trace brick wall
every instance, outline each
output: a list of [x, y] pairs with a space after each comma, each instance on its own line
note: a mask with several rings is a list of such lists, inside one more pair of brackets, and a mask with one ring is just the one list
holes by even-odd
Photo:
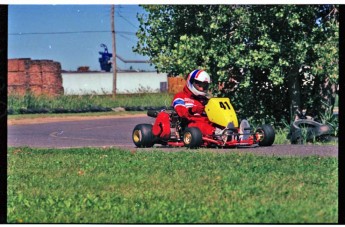
[[27, 92], [31, 92], [35, 95], [48, 95], [53, 96], [63, 94], [62, 78], [61, 73], [61, 63], [48, 60], [32, 60], [28, 58], [24, 59], [8, 59], [8, 94], [14, 94], [23, 95]]

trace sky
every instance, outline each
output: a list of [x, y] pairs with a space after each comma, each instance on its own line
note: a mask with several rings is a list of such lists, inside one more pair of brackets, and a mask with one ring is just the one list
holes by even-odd
[[[111, 5], [103, 4], [102, 0], [99, 0], [101, 5], [96, 5], [94, 0], [89, 4], [83, 5], [57, 4], [45, 5], [29, 4], [9, 4], [8, 11], [8, 59], [18, 58], [45, 59], [60, 62], [63, 70], [76, 70], [81, 66], [87, 66], [92, 70], [100, 70], [100, 65], [98, 60], [100, 56], [99, 51], [105, 50], [99, 46], [103, 43], [108, 47], [109, 52], [112, 52], [111, 21]], [[136, 46], [137, 38], [135, 34], [139, 27], [139, 23], [136, 17], [137, 13], [146, 14], [145, 10], [137, 4], [117, 4], [115, 8], [116, 54], [126, 60], [149, 60], [148, 56], [142, 56], [132, 51], [132, 47]], [[154, 71], [154, 67], [147, 63], [125, 63], [117, 58], [117, 68], [124, 70], [129, 69]]]
[[[36, 60], [43, 60], [45, 59], [60, 62], [63, 70], [76, 70], [81, 66], [87, 66], [92, 70], [100, 70], [100, 66], [98, 58], [102, 56], [98, 52], [105, 50], [99, 45], [103, 44], [107, 45], [109, 52], [112, 52], [111, 19], [111, 5], [106, 5], [9, 5], [8, 10], [8, 59], [19, 58], [30, 58]], [[135, 34], [139, 27], [139, 23], [136, 17], [137, 13], [146, 13], [145, 10], [138, 5], [130, 4], [132, 5], [115, 5], [116, 54], [126, 60], [148, 60], [148, 56], [142, 56], [132, 51], [132, 47], [136, 46], [137, 38]], [[117, 58], [117, 67], [122, 70], [129, 69], [154, 71], [154, 67], [147, 63], [125, 63]]]

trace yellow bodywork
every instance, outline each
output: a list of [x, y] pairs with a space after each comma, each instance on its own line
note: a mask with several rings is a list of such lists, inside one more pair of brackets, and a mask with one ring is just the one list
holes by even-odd
[[227, 127], [227, 126], [231, 121], [237, 129], [238, 125], [238, 120], [235, 111], [230, 102], [230, 98], [210, 98], [210, 99], [205, 107], [205, 111], [210, 121], [221, 126]]

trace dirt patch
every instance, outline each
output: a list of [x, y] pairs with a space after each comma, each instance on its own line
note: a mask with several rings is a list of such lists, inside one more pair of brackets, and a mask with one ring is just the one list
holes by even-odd
[[60, 117], [60, 116], [49, 117], [35, 118], [15, 119], [10, 119], [7, 121], [8, 125], [16, 125], [33, 124], [37, 124], [54, 122], [71, 121], [91, 120], [100, 119], [110, 119], [119, 118], [140, 117], [144, 117], [148, 115], [146, 114], [141, 113], [139, 114], [118, 115], [93, 116], [64, 116]]

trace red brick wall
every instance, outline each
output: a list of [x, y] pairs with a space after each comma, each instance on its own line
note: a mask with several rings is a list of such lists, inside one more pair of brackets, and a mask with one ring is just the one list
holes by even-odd
[[53, 96], [63, 94], [62, 78], [61, 71], [61, 63], [48, 60], [32, 60], [27, 58], [25, 59], [8, 59], [8, 94], [14, 94], [23, 95], [27, 92], [31, 92], [35, 95], [41, 95], [41, 94]]

